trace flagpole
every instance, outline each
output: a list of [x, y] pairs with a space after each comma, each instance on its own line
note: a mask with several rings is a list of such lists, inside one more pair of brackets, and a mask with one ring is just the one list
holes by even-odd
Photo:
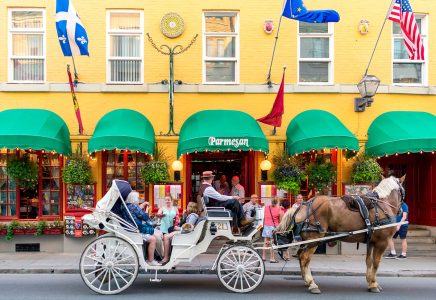
[[276, 35], [273, 50], [271, 61], [268, 74], [267, 77], [267, 83], [269, 88], [272, 88], [271, 76], [271, 72], [274, 58], [275, 54], [276, 47], [278, 39], [281, 23], [283, 15], [283, 9], [285, 5], [285, 1], [287, 1], [288, 0], [284, 0], [282, 11], [282, 13], [280, 17]]
[[369, 61], [367, 67], [365, 71], [364, 78], [368, 73], [368, 71], [374, 56], [376, 50], [382, 33], [391, 11], [394, 5], [395, 1], [396, 0], [392, 0], [385, 18], [381, 28], [377, 39], [374, 47]]
[[74, 87], [77, 87], [78, 81], [79, 77], [78, 79], [78, 74], [76, 68], [74, 57], [75, 56], [71, 55], [73, 64], [74, 72]]

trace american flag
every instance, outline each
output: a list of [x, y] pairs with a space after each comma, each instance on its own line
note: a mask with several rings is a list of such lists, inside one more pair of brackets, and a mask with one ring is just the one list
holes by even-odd
[[409, 0], [396, 0], [391, 10], [390, 14], [388, 18], [394, 22], [400, 23], [405, 45], [407, 49], [410, 60], [424, 60], [424, 46], [421, 37], [420, 33], [419, 28], [414, 15]]

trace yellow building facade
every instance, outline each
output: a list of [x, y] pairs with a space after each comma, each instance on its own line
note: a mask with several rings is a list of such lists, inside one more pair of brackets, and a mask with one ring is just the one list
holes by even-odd
[[[336, 9], [341, 15], [340, 23], [307, 25], [285, 18], [281, 20], [280, 31], [271, 74], [272, 88], [268, 87], [266, 81], [275, 39], [279, 26], [283, 1], [231, 1], [227, 0], [187, 1], [162, 0], [158, 1], [82, 0], [72, 1], [88, 33], [90, 56], [74, 57], [79, 79], [76, 91], [84, 127], [84, 134], [80, 135], [69, 88], [66, 67], [73, 60], [62, 55], [56, 30], [56, 1], [8, 0], [0, 2], [0, 97], [0, 111], [25, 108], [49, 110], [62, 118], [69, 129], [73, 152], [81, 142], [85, 152], [99, 120], [109, 112], [119, 109], [131, 109], [145, 116], [154, 128], [156, 145], [165, 149], [169, 165], [178, 158], [184, 163], [181, 175], [183, 205], [194, 196], [187, 186], [193, 174], [185, 155], [177, 157], [179, 137], [175, 135], [165, 136], [169, 129], [169, 86], [162, 81], [169, 80], [169, 57], [160, 53], [152, 46], [148, 34], [156, 45], [188, 46], [197, 34], [198, 36], [187, 51], [174, 56], [174, 79], [178, 80], [174, 95], [174, 130], [178, 134], [188, 118], [202, 110], [235, 110], [244, 112], [256, 119], [264, 116], [271, 110], [281, 79], [283, 66], [286, 65], [283, 124], [273, 136], [271, 126], [258, 123], [269, 144], [269, 153], [278, 153], [285, 147], [287, 126], [299, 113], [315, 109], [330, 112], [358, 139], [362, 147], [367, 140], [368, 128], [378, 116], [391, 111], [420, 111], [436, 115], [436, 44], [433, 40], [436, 30], [432, 16], [436, 11], [436, 2], [432, 0], [410, 1], [419, 21], [426, 49], [426, 59], [417, 63], [405, 59], [399, 36], [391, 21], [387, 21], [368, 73], [380, 78], [381, 83], [372, 105], [363, 112], [354, 112], [354, 98], [358, 96], [357, 84], [362, 78], [390, 3], [386, 1], [305, 0], [308, 9]], [[176, 38], [166, 37], [160, 28], [163, 16], [171, 12], [177, 13], [184, 21], [184, 32]], [[98, 151], [91, 163], [97, 186], [97, 200], [105, 191], [104, 151]], [[254, 174], [249, 191], [259, 193], [261, 180], [260, 163], [265, 158], [264, 153], [255, 150], [248, 169]], [[341, 182], [350, 182], [351, 161], [346, 161], [339, 150], [337, 169], [337, 194], [343, 194]], [[266, 21], [273, 21], [274, 29], [270, 34], [263, 29]], [[369, 24], [369, 32], [365, 34], [360, 32], [361, 23]], [[31, 71], [24, 68], [26, 60], [33, 61]], [[132, 61], [131, 70], [122, 60]], [[40, 35], [32, 41], [25, 35]], [[147, 193], [152, 199], [154, 192], [150, 189]], [[231, 124], [237, 129], [245, 124]], [[204, 120], [215, 123], [221, 120]], [[65, 213], [65, 204], [60, 208]], [[171, 181], [174, 175], [170, 169]]]

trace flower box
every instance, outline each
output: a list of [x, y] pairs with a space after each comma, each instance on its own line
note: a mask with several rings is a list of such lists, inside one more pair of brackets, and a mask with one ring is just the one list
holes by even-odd
[[43, 233], [47, 235], [50, 235], [63, 234], [63, 228], [45, 228], [44, 230], [43, 228]]
[[0, 229], [0, 235], [6, 235], [7, 231], [6, 229]]
[[23, 229], [14, 229], [14, 235], [24, 235], [25, 234], [25, 230]]
[[37, 229], [35, 228], [31, 228], [33, 229], [25, 229], [25, 230], [24, 234], [29, 235], [34, 235], [37, 231]]

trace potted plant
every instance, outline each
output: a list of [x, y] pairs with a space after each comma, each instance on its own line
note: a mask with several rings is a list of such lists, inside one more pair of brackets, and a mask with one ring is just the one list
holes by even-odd
[[5, 237], [6, 240], [11, 240], [13, 237], [17, 228], [19, 227], [19, 222], [15, 221], [17, 220], [12, 220], [7, 226], [7, 231]]
[[336, 175], [335, 168], [333, 164], [325, 159], [324, 155], [318, 155], [314, 162], [309, 163], [306, 168], [308, 179], [309, 187], [314, 188], [322, 194], [326, 194], [326, 190], [334, 183]]
[[372, 185], [381, 180], [382, 169], [376, 160], [376, 159], [366, 154], [362, 154], [357, 157], [357, 161], [353, 164], [351, 176], [352, 182], [354, 184], [361, 184], [363, 183]]
[[39, 236], [43, 234], [44, 233], [44, 229], [45, 229], [47, 225], [46, 221], [43, 220], [39, 221], [36, 225], [36, 232], [34, 234], [35, 236]]
[[5, 223], [0, 223], [0, 235], [6, 235], [7, 231], [7, 224]]
[[8, 160], [7, 165], [7, 174], [16, 181], [20, 188], [27, 189], [35, 189], [38, 181], [38, 167], [36, 162], [32, 161], [26, 153], [20, 157], [12, 157]]
[[161, 183], [170, 179], [168, 169], [167, 158], [165, 154], [165, 149], [157, 147], [155, 151], [155, 155], [153, 159], [145, 163], [141, 171], [141, 175], [143, 180], [145, 184], [154, 184]]
[[64, 225], [63, 221], [55, 221], [53, 222], [48, 222], [43, 230], [43, 233], [47, 235], [62, 234], [63, 234]]
[[95, 186], [92, 179], [92, 172], [89, 160], [78, 154], [74, 154], [67, 162], [62, 171], [62, 176], [63, 180], [66, 185], [66, 195], [67, 209], [82, 209], [85, 207], [89, 206], [93, 207], [95, 200]]
[[26, 222], [28, 223], [22, 223], [22, 227], [24, 228], [24, 234], [29, 235], [35, 235], [36, 231], [37, 231], [36, 224], [37, 223]]
[[305, 180], [305, 176], [303, 172], [300, 168], [301, 162], [297, 159], [293, 157], [289, 157], [285, 152], [280, 154], [273, 157], [273, 162], [276, 167], [273, 173], [275, 184], [278, 189], [282, 189], [288, 191], [292, 194], [297, 195], [300, 191], [300, 187], [303, 180]]

